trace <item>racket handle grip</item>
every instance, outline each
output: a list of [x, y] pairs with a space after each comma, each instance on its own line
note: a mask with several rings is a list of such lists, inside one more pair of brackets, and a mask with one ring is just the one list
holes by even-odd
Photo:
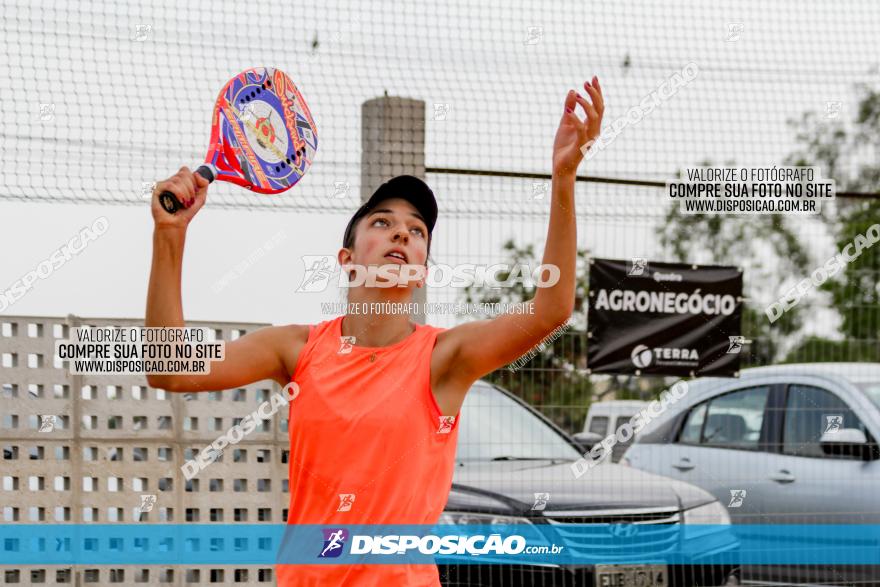
[[[170, 191], [163, 191], [159, 196], [160, 205], [170, 214], [174, 214], [177, 210], [185, 208]], [[194, 171], [210, 182], [213, 182], [216, 177], [216, 168], [210, 164], [202, 164]]]

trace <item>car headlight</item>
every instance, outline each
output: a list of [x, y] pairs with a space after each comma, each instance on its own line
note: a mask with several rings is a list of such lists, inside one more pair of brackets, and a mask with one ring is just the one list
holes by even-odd
[[492, 531], [505, 532], [511, 534], [518, 534], [516, 526], [528, 525], [530, 531], [520, 530], [528, 534], [529, 545], [538, 545], [549, 546], [550, 542], [540, 529], [549, 527], [545, 525], [534, 525], [529, 519], [522, 517], [469, 512], [449, 511], [443, 511], [436, 525], [493, 525]]
[[685, 524], [731, 524], [731, 519], [725, 507], [717, 500], [710, 503], [683, 511], [683, 520]]

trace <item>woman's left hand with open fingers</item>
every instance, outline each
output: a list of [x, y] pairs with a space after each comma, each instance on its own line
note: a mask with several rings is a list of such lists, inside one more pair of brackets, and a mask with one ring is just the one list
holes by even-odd
[[[584, 82], [584, 88], [590, 99], [589, 101], [576, 91], [572, 90], [566, 96], [563, 114], [555, 137], [553, 149], [553, 175], [564, 174], [576, 174], [577, 168], [583, 158], [585, 153], [595, 142], [599, 135], [601, 128], [601, 122], [604, 111], [604, 100], [598, 79], [595, 75], [590, 82]], [[581, 121], [576, 112], [576, 107], [579, 103], [586, 115], [586, 120]]]

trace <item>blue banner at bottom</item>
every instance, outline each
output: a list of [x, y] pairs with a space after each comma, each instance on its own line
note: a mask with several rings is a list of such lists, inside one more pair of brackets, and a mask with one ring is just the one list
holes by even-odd
[[773, 564], [880, 565], [880, 525], [741, 525], [615, 524], [396, 525], [168, 524], [1, 524], [0, 529], [0, 565], [188, 565], [347, 564], [537, 564], [568, 565], [627, 564]]

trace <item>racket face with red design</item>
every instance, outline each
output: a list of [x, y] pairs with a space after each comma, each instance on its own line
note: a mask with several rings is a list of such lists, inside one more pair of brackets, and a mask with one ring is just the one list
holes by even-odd
[[279, 69], [268, 67], [257, 67], [243, 71], [228, 82], [220, 92], [213, 110], [210, 147], [205, 162], [213, 167], [216, 179], [233, 183], [262, 194], [277, 194], [290, 189], [301, 179], [310, 166], [316, 153], [318, 139], [315, 124], [305, 100], [289, 76]]

